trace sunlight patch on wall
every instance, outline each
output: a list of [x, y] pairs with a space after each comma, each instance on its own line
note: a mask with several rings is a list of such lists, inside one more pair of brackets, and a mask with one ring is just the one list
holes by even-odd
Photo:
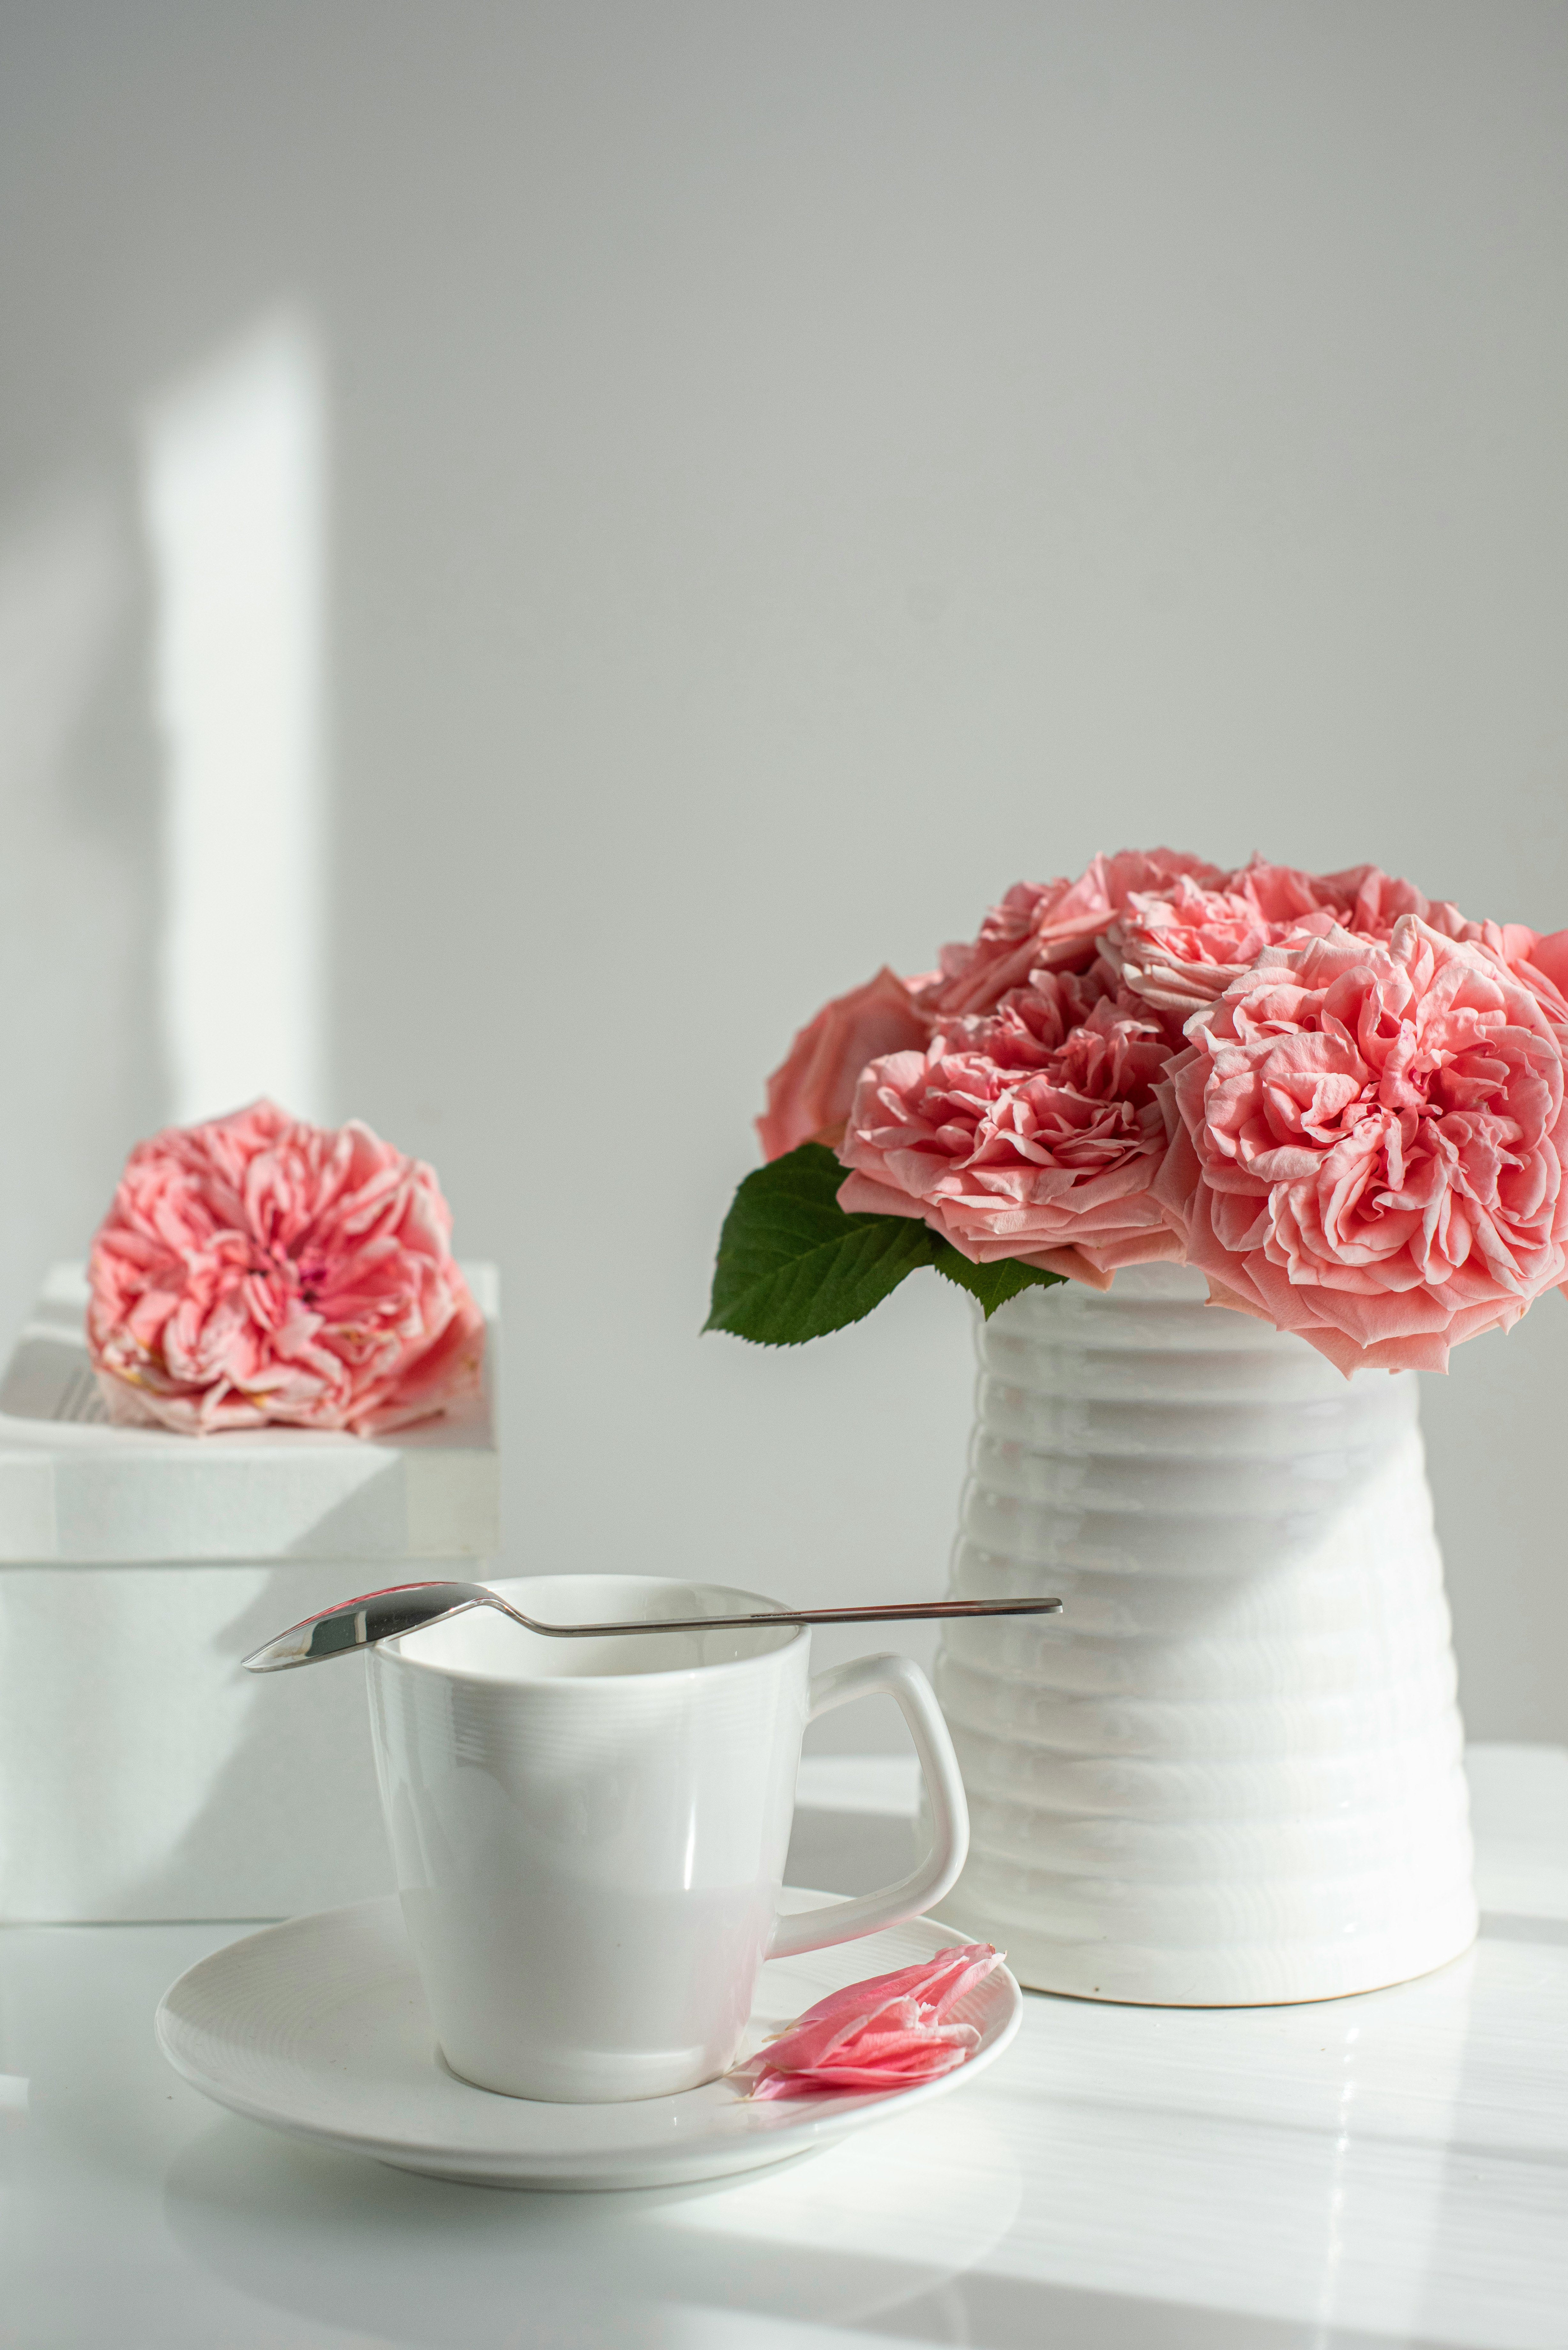
[[151, 863], [144, 839], [150, 780], [140, 717], [142, 681], [129, 639], [138, 568], [132, 533], [109, 486], [88, 478], [42, 488], [26, 511], [0, 517], [0, 998], [7, 1007], [4, 1060], [8, 1146], [0, 1158], [0, 1334], [14, 1332], [52, 1258], [82, 1252], [106, 1201], [105, 1186], [142, 1118], [161, 1107], [160, 1062], [145, 985]]
[[160, 993], [173, 1117], [179, 1123], [216, 1114], [265, 1093], [304, 1117], [324, 1115], [324, 766], [325, 378], [319, 347], [305, 321], [286, 313], [268, 318], [168, 390], [148, 411], [141, 437], [141, 496], [154, 577], [154, 695], [165, 747], [164, 914]]

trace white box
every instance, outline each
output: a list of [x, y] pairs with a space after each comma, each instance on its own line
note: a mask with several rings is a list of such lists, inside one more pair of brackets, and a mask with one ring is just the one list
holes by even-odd
[[463, 1268], [487, 1324], [484, 1393], [437, 1420], [380, 1439], [277, 1429], [200, 1438], [108, 1425], [84, 1347], [82, 1267], [54, 1269], [0, 1380], [0, 1922], [271, 1918], [393, 1890], [375, 1782], [360, 1658], [269, 1677], [244, 1675], [239, 1659], [283, 1627], [354, 1592], [435, 1574], [478, 1577], [499, 1547], [499, 1491], [493, 1411], [500, 1318], [494, 1267]]

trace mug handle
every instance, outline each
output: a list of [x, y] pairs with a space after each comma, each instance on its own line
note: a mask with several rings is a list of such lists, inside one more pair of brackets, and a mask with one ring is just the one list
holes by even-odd
[[932, 1849], [911, 1875], [879, 1891], [776, 1918], [766, 1956], [783, 1958], [837, 1944], [916, 1917], [945, 1896], [959, 1877], [969, 1850], [969, 1814], [960, 1768], [950, 1734], [929, 1681], [908, 1657], [887, 1654], [865, 1658], [825, 1671], [811, 1680], [809, 1720], [863, 1697], [886, 1692], [895, 1699], [909, 1729], [924, 1778], [933, 1830]]

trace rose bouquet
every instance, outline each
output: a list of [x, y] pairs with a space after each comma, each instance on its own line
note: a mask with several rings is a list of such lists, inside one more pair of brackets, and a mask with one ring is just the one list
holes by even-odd
[[1473, 920], [1369, 865], [1323, 877], [1259, 860], [1231, 873], [1164, 849], [1096, 858], [1079, 879], [1014, 887], [987, 916], [973, 941], [944, 948], [936, 971], [904, 980], [887, 969], [816, 1014], [770, 1080], [759, 1132], [767, 1163], [742, 1182], [721, 1236], [709, 1326], [765, 1344], [794, 1344], [861, 1318], [918, 1266], [930, 1266], [974, 1294], [987, 1314], [1025, 1286], [1075, 1279], [1106, 1289], [1120, 1267], [1165, 1259], [1200, 1268], [1213, 1301], [1297, 1333], [1340, 1367], [1445, 1368], [1452, 1344], [1516, 1320], [1544, 1290], [1568, 1283], [1567, 935]]

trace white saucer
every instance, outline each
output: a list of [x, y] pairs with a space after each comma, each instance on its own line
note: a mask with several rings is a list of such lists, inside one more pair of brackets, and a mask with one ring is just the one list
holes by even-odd
[[[674, 2096], [615, 2104], [569, 2105], [525, 2101], [477, 2089], [451, 2074], [439, 2055], [395, 1896], [275, 1925], [235, 1942], [191, 1968], [167, 1992], [155, 2019], [159, 2045], [177, 2071], [204, 2095], [235, 2112], [339, 2149], [362, 2152], [400, 2168], [481, 2184], [544, 2189], [622, 2188], [683, 2183], [753, 2168], [793, 2156], [961, 2086], [1001, 2054], [1022, 2022], [1022, 1993], [1004, 1967], [968, 1994], [955, 2012], [981, 2031], [980, 2045], [962, 2067], [912, 2088], [869, 2095], [836, 2093], [753, 2104], [732, 2079]], [[958, 1939], [951, 1929], [921, 1918], [844, 1945], [763, 1966], [744, 2047], [748, 2054], [832, 1989], [926, 1960]], [[787, 1889], [782, 1906], [793, 1910], [818, 1906], [832, 1896]]]

